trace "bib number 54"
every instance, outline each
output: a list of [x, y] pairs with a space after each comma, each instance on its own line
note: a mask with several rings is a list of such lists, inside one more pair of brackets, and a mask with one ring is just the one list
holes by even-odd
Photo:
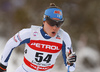
[[37, 52], [36, 51], [35, 60], [38, 62], [46, 61], [44, 62], [49, 63], [51, 60], [52, 56], [53, 55], [49, 54], [45, 57], [44, 58], [43, 53]]

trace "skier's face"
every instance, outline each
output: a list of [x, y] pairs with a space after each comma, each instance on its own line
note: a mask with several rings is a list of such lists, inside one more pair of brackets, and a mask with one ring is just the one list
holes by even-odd
[[[57, 25], [51, 26], [50, 23], [49, 25], [47, 21], [45, 21], [43, 22], [44, 26], [43, 29], [50, 37], [54, 37], [57, 33], [59, 31], [60, 27], [55, 26]], [[51, 18], [55, 20], [60, 20], [57, 18]]]

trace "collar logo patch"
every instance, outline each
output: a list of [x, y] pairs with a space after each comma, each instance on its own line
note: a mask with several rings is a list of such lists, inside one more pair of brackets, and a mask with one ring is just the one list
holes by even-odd
[[59, 35], [57, 35], [56, 39], [61, 39]]

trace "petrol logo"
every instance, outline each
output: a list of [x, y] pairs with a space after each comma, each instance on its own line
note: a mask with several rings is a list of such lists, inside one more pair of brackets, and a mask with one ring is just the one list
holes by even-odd
[[39, 51], [52, 53], [56, 53], [60, 51], [62, 47], [62, 44], [53, 42], [46, 41], [38, 40], [31, 40], [29, 44], [28, 42], [28, 46], [32, 49]]

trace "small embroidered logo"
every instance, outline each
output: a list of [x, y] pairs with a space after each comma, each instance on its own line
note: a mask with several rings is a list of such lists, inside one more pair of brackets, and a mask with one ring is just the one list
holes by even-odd
[[61, 39], [59, 35], [57, 35], [56, 39]]
[[34, 32], [33, 35], [33, 36], [37, 36], [38, 32]]

